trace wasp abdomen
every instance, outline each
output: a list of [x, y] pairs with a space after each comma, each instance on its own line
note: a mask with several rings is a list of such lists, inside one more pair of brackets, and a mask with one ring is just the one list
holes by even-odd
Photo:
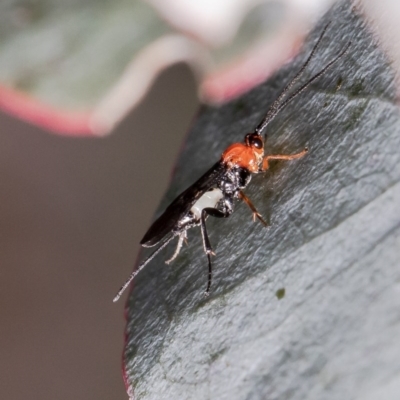
[[215, 208], [215, 207], [219, 201], [223, 198], [223, 194], [221, 190], [217, 188], [213, 188], [202, 195], [192, 207], [190, 210], [198, 221], [201, 217], [201, 213], [204, 208]]

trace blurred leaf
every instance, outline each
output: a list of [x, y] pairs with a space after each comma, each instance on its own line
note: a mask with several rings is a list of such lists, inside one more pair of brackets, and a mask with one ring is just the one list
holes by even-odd
[[152, 42], [172, 31], [147, 4], [140, 1], [125, 0], [111, 1], [89, 1], [81, 2], [73, 0], [54, 1], [36, 0], [12, 0], [0, 3], [0, 85], [0, 108], [21, 118], [55, 132], [81, 135], [106, 133], [110, 129], [92, 110], [120, 77], [131, 60]]
[[[159, 73], [172, 64], [183, 62], [190, 64], [200, 79], [200, 96], [208, 102], [223, 102], [246, 91], [264, 79], [293, 55], [303, 36], [305, 13], [293, 13], [293, 5], [278, 4], [268, 1], [258, 4], [251, 1], [231, 7], [226, 3], [226, 12], [214, 17], [212, 24], [204, 20], [195, 33], [180, 27], [173, 27], [148, 4], [140, 0], [108, 0], [79, 2], [75, 0], [54, 1], [36, 0], [10, 0], [0, 3], [0, 109], [54, 132], [81, 135], [99, 135], [108, 133], [142, 99]], [[196, 14], [192, 9], [191, 22], [186, 21], [184, 11], [178, 8], [172, 13], [174, 21], [184, 21], [194, 27]], [[163, 10], [170, 10], [166, 1]], [[206, 11], [207, 4], [199, 6]]]
[[121, 75], [125, 67], [139, 51], [158, 38], [172, 31], [148, 5], [140, 1], [124, 0], [113, 1], [109, 0], [93, 1], [60, 0], [56, 1], [36, 0], [19, 1], [15, 0], [0, 3], [0, 80], [8, 85], [32, 95], [55, 106], [77, 109], [96, 103]]
[[[156, 258], [135, 280], [127, 305], [127, 320], [124, 368], [128, 394], [137, 399], [329, 399], [364, 399], [369, 392], [378, 393], [398, 378], [400, 323], [399, 257], [400, 241], [400, 114], [395, 102], [395, 89], [389, 64], [349, 2], [344, 2], [332, 9], [312, 33], [299, 56], [273, 78], [250, 93], [220, 108], [204, 107], [188, 137], [177, 165], [173, 181], [161, 205], [160, 210], [216, 161], [226, 146], [242, 139], [260, 120], [268, 107], [305, 60], [323, 25], [329, 20], [333, 22], [304, 80], [328, 62], [351, 40], [353, 44], [347, 57], [280, 114], [268, 130], [268, 153], [293, 153], [308, 145], [311, 153], [299, 161], [275, 163], [265, 175], [255, 176], [246, 191], [261, 213], [269, 218], [271, 226], [267, 230], [253, 220], [246, 206], [237, 204], [237, 211], [227, 220], [208, 219], [207, 223], [215, 251], [213, 283], [208, 299], [203, 296], [207, 280], [207, 263], [202, 247], [199, 228], [189, 231], [189, 244], [170, 266], [163, 263], [173, 252], [173, 245]], [[276, 295], [283, 287], [286, 295], [279, 300]]]

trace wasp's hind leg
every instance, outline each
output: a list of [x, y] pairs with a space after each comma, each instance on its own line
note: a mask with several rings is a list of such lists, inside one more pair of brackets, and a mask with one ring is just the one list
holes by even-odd
[[257, 217], [263, 225], [267, 227], [268, 225], [266, 221], [262, 218], [261, 214], [260, 214], [252, 203], [250, 199], [242, 192], [244, 191], [239, 190], [239, 199], [243, 200], [246, 203], [253, 213], [253, 220], [255, 221]]
[[185, 229], [179, 236], [179, 237], [176, 249], [173, 255], [169, 259], [165, 261], [166, 264], [170, 264], [179, 254], [182, 247], [183, 241], [186, 241], [187, 239], [187, 232]]
[[212, 249], [209, 239], [205, 222], [207, 216], [210, 216], [218, 218], [227, 218], [230, 214], [229, 210], [225, 212], [225, 213], [214, 208], [203, 208], [201, 215], [201, 229], [203, 241], [203, 247], [208, 259], [209, 272], [208, 273], [208, 281], [206, 290], [205, 295], [208, 296], [210, 290], [212, 278], [212, 270], [211, 255], [215, 255]]

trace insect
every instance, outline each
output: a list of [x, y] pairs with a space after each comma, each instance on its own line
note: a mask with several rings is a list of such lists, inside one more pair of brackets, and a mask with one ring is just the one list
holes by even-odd
[[158, 246], [156, 250], [146, 258], [130, 276], [118, 292], [113, 301], [117, 301], [133, 279], [151, 260], [175, 238], [178, 238], [176, 250], [170, 259], [165, 262], [170, 264], [178, 255], [184, 242], [187, 238], [187, 230], [200, 225], [204, 250], [208, 259], [208, 280], [205, 294], [209, 294], [212, 278], [212, 266], [211, 257], [214, 253], [207, 233], [206, 222], [207, 217], [226, 218], [233, 213], [235, 200], [242, 200], [252, 211], [254, 220], [258, 219], [262, 224], [267, 225], [263, 218], [243, 191], [249, 183], [253, 174], [262, 173], [268, 169], [270, 160], [292, 160], [301, 158], [308, 152], [307, 148], [295, 154], [285, 155], [265, 155], [264, 150], [264, 140], [262, 134], [270, 122], [291, 102], [313, 82], [324, 74], [348, 52], [351, 42], [333, 59], [321, 70], [313, 76], [304, 84], [287, 97], [288, 92], [300, 78], [313, 57], [330, 23], [327, 23], [306, 61], [296, 75], [286, 86], [271, 106], [264, 117], [252, 133], [245, 134], [244, 143], [235, 143], [231, 145], [223, 152], [220, 160], [192, 185], [183, 192], [169, 205], [161, 216], [155, 220], [146, 233], [140, 243], [144, 247]]

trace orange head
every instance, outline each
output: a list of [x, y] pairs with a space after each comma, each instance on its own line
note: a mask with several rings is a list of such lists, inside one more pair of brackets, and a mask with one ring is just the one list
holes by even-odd
[[264, 143], [262, 137], [256, 133], [246, 134], [244, 143], [234, 143], [225, 150], [222, 155], [222, 161], [230, 168], [237, 166], [244, 168], [253, 173], [259, 172], [264, 155]]

